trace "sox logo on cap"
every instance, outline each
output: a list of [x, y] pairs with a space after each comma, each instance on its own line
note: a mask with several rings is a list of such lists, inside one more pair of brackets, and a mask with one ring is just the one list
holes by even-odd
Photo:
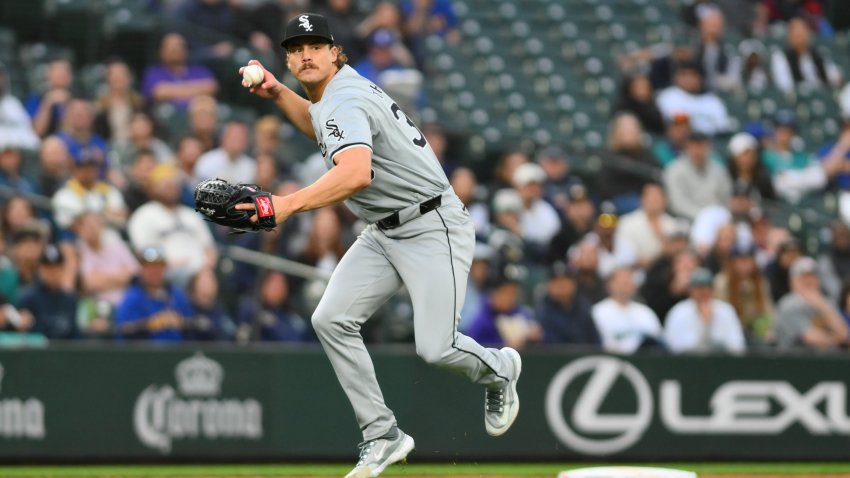
[[313, 27], [311, 23], [310, 23], [307, 15], [301, 15], [299, 18], [299, 22], [301, 23], [298, 25], [306, 31], [309, 32], [313, 30]]

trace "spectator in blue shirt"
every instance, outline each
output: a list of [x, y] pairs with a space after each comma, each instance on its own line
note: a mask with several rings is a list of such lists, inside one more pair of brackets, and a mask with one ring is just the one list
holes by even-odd
[[35, 188], [29, 180], [21, 175], [22, 155], [19, 149], [11, 147], [4, 148], [0, 146], [0, 185], [8, 187], [13, 189], [20, 193], [30, 194], [35, 192]]
[[277, 341], [298, 342], [310, 340], [311, 335], [311, 329], [307, 321], [296, 312], [291, 305], [288, 282], [286, 276], [279, 272], [270, 272], [263, 280], [261, 284], [258, 298], [245, 298], [239, 306], [237, 340], [242, 341]]
[[397, 40], [395, 33], [387, 29], [377, 29], [370, 38], [368, 56], [353, 66], [358, 73], [374, 83], [380, 85], [379, 77], [382, 73], [392, 70], [403, 70], [413, 65], [409, 51]]
[[160, 47], [160, 64], [149, 66], [145, 71], [142, 86], [142, 94], [151, 103], [168, 102], [183, 110], [187, 109], [190, 101], [193, 97], [204, 95], [214, 95], [218, 89], [218, 85], [211, 71], [203, 65], [188, 64], [188, 48], [184, 37], [176, 33], [170, 33], [163, 38]]
[[417, 60], [417, 64], [422, 65], [426, 53], [424, 45], [427, 38], [433, 34], [445, 39], [451, 45], [457, 44], [461, 38], [460, 32], [457, 27], [458, 19], [453, 9], [451, 0], [404, 0], [400, 5], [405, 21], [405, 31]]
[[459, 31], [457, 30], [458, 20], [453, 8], [451, 0], [404, 0], [401, 4], [401, 9], [406, 21], [408, 34], [425, 36], [433, 34], [449, 38], [451, 42], [459, 39]]
[[128, 339], [145, 339], [157, 342], [175, 342], [184, 340], [183, 327], [194, 315], [189, 301], [182, 291], [166, 282], [166, 261], [163, 251], [154, 247], [149, 247], [142, 250], [139, 256], [141, 268], [137, 281], [127, 291], [116, 312], [115, 320], [117, 337]]
[[38, 136], [43, 138], [56, 132], [59, 128], [66, 104], [71, 98], [70, 90], [73, 80], [73, 71], [70, 61], [64, 58], [54, 58], [47, 64], [46, 85], [45, 92], [40, 95], [34, 94], [28, 97], [25, 104], [26, 109], [32, 119], [33, 129]]
[[536, 309], [535, 317], [543, 329], [545, 342], [550, 343], [600, 345], [600, 338], [591, 314], [591, 305], [587, 299], [577, 293], [576, 271], [563, 262], [554, 262], [550, 268], [548, 281], [546, 285], [546, 294]]
[[236, 328], [231, 318], [223, 306], [219, 297], [219, 283], [214, 271], [206, 267], [192, 277], [187, 287], [190, 297], [191, 305], [195, 313], [194, 317], [186, 329], [187, 338], [191, 340], [201, 340], [205, 341], [218, 340], [230, 340], [234, 337]]
[[99, 164], [99, 177], [102, 179], [106, 177], [107, 165], [107, 153], [108, 149], [106, 141], [94, 132], [94, 111], [93, 106], [89, 101], [81, 99], [71, 99], [67, 105], [62, 123], [62, 131], [56, 135], [66, 144], [71, 158], [75, 163], [90, 162], [95, 162]]
[[59, 248], [51, 244], [44, 248], [39, 261], [38, 276], [34, 284], [21, 295], [20, 307], [22, 314], [29, 314], [34, 320], [32, 332], [40, 333], [49, 339], [69, 339], [78, 337], [77, 318], [78, 297], [75, 293], [63, 290], [62, 284], [65, 274], [64, 267], [65, 259], [63, 254]]

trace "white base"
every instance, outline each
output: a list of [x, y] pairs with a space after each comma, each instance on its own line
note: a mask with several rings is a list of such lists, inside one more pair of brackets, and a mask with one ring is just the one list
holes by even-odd
[[570, 470], [559, 473], [558, 478], [696, 478], [698, 474], [688, 471], [662, 468], [623, 466], [617, 466], [613, 467], [593, 467]]

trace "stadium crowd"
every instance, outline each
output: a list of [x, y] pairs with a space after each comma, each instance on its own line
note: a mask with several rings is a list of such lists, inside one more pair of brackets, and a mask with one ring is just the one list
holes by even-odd
[[[492, 176], [477, 175], [436, 121], [421, 128], [474, 221], [478, 239], [458, 328], [482, 343], [520, 348], [540, 344], [582, 344], [620, 353], [659, 348], [673, 353], [711, 351], [738, 353], [754, 347], [846, 348], [850, 335], [850, 90], [839, 68], [811, 47], [812, 37], [834, 34], [818, 0], [743, 1], [752, 11], [740, 16], [741, 1], [684, 1], [681, 18], [692, 29], [688, 44], [652, 45], [617, 59], [622, 69], [622, 90], [610, 123], [599, 176], [583, 183], [571, 168], [575, 158], [556, 145], [505, 151], [491, 167]], [[309, 319], [325, 282], [269, 270], [225, 257], [222, 247], [234, 245], [296, 261], [330, 274], [363, 225], [341, 205], [293, 217], [273, 232], [235, 236], [206, 222], [193, 209], [191, 190], [200, 180], [211, 177], [255, 184], [284, 195], [313, 181], [323, 169], [319, 155], [292, 158], [281, 133], [285, 127], [280, 116], [268, 113], [252, 124], [219, 120], [219, 89], [235, 79], [218, 77], [206, 64], [233, 54], [235, 43], [177, 28], [161, 36], [158, 62], [136, 73], [119, 57], [105, 61], [105, 81], [95, 97], [76, 94], [75, 66], [67, 56], [50, 59], [43, 84], [26, 98], [14, 98], [9, 87], [12, 72], [0, 67], [0, 184], [5, 192], [0, 219], [0, 329], [6, 334], [41, 334], [49, 339], [273, 341], [314, 341]], [[434, 34], [451, 43], [464, 41], [450, 0], [381, 1], [364, 10], [352, 0], [261, 2], [239, 6], [223, 0], [150, 1], [150, 9], [247, 43], [270, 68], [283, 69], [282, 51], [277, 45], [283, 18], [308, 10], [325, 14], [355, 69], [375, 83], [409, 98], [412, 108], [427, 103], [420, 86], [431, 79], [423, 43]], [[805, 87], [834, 89], [843, 113], [843, 129], [830, 144], [800, 146], [794, 112], [782, 110], [764, 121], [737, 129], [717, 91], [762, 88], [769, 83], [785, 91]], [[764, 213], [763, 201], [796, 202], [828, 190], [838, 192], [840, 209], [821, 255], [813, 258], [787, 228]], [[411, 341], [410, 309], [401, 295], [384, 306], [362, 331], [370, 341]], [[787, 49], [769, 55], [759, 39], [769, 24], [787, 23]], [[155, 119], [152, 109], [165, 105], [186, 113], [185, 131], [177, 135]], [[748, 38], [737, 48], [724, 43], [724, 30], [737, 27]], [[50, 198], [48, 209], [34, 201], [39, 195]]]

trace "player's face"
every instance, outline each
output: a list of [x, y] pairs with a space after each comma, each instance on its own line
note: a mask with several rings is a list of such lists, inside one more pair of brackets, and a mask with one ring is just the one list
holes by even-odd
[[313, 85], [320, 84], [328, 79], [336, 70], [335, 62], [338, 55], [338, 49], [320, 39], [308, 37], [302, 40], [296, 40], [288, 46], [287, 59], [288, 67], [298, 81], [305, 85]]

